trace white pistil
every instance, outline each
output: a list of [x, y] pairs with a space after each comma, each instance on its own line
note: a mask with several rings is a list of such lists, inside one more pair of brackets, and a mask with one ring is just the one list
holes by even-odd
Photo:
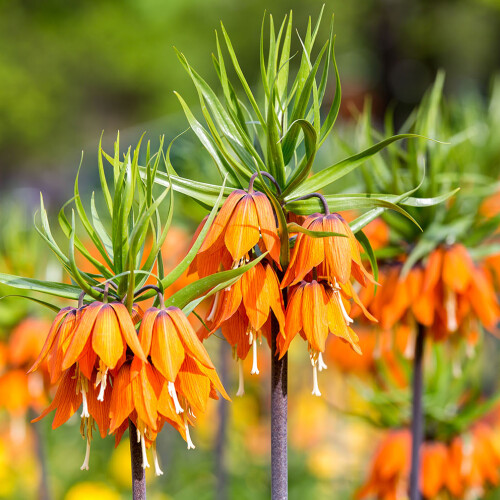
[[150, 467], [149, 463], [147, 459], [147, 455], [145, 443], [145, 438], [143, 433], [140, 433], [141, 446], [143, 462], [142, 460], [142, 467], [145, 469]]
[[190, 435], [189, 426], [186, 415], [184, 415], [185, 432], [186, 434], [187, 449], [195, 449], [195, 446], [192, 441]]
[[214, 319], [216, 311], [218, 306], [220, 294], [220, 292], [217, 292], [215, 296], [214, 302], [212, 306], [211, 310], [208, 316], [207, 317], [207, 321], [211, 321]]
[[97, 398], [97, 400], [103, 402], [104, 400], [104, 395], [107, 384], [107, 378], [108, 368], [107, 368], [102, 372], [103, 371], [98, 371], [96, 378], [95, 388], [96, 387], [100, 384], [100, 389], [99, 394]]
[[314, 362], [313, 367], [313, 388], [312, 395], [319, 396], [321, 396], [321, 392], [320, 392], [318, 384], [317, 371], [317, 364], [318, 363]]
[[82, 409], [81, 418], [89, 418], [90, 416], [88, 409], [87, 397], [86, 396], [86, 392], [82, 387], [81, 391], [82, 397]]
[[91, 441], [89, 436], [86, 441], [87, 441], [86, 446], [86, 452], [84, 461], [81, 467], [79, 468], [82, 470], [89, 470], [90, 447]]
[[327, 369], [327, 365], [325, 363], [321, 352], [319, 352], [317, 362], [319, 372], [320, 371]]
[[253, 350], [253, 363], [252, 367], [251, 374], [259, 374], [259, 372], [257, 362], [257, 341], [256, 336], [253, 336], [252, 348]]
[[154, 461], [155, 475], [158, 476], [163, 475], [163, 471], [161, 469], [159, 464], [158, 457], [156, 449], [156, 443], [153, 443], [152, 448], [152, 452]]
[[[337, 298], [342, 312], [342, 314], [347, 324], [348, 325], [354, 322], [354, 320], [348, 315], [346, 310], [340, 293], [338, 289], [336, 289], [335, 292], [337, 294]], [[338, 286], [337, 283], [336, 286]]]
[[141, 441], [141, 434], [138, 428], [136, 428], [136, 433], [137, 435], [136, 440], [137, 438], [137, 443], [140, 443]]
[[239, 380], [238, 389], [236, 395], [237, 396], [241, 397], [245, 394], [244, 383], [244, 372], [243, 361], [242, 359], [238, 359], [238, 368]]
[[456, 295], [452, 290], [446, 289], [445, 292], [445, 307], [447, 319], [447, 330], [450, 332], [454, 332], [457, 330], [458, 326], [456, 314], [457, 303], [456, 302]]
[[168, 391], [170, 396], [171, 396], [174, 403], [175, 409], [177, 414], [179, 414], [183, 412], [184, 411], [179, 402], [178, 399], [174, 383], [172, 382], [168, 382]]

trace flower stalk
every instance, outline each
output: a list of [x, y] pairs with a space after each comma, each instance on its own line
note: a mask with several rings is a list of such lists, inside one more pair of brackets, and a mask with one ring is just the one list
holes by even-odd
[[410, 500], [420, 500], [421, 496], [420, 491], [420, 452], [423, 441], [424, 429], [424, 421], [422, 400], [423, 390], [423, 358], [426, 334], [425, 327], [417, 322], [417, 334], [415, 344], [413, 367], [412, 396], [412, 422], [411, 426], [412, 438], [411, 461], [410, 482]]
[[[271, 353], [271, 478], [272, 500], [286, 500], [288, 497], [288, 465], [287, 432], [288, 394], [288, 354], [285, 354], [280, 360], [278, 349], [277, 339], [280, 334], [279, 322], [272, 316], [271, 329], [271, 336], [272, 340]], [[287, 294], [285, 289], [283, 295], [285, 307], [287, 302]]]
[[146, 500], [146, 482], [145, 469], [143, 466], [143, 454], [140, 441], [136, 437], [138, 433], [137, 429], [133, 422], [129, 419], [129, 436], [131, 457], [132, 477], [132, 486], [133, 500]]

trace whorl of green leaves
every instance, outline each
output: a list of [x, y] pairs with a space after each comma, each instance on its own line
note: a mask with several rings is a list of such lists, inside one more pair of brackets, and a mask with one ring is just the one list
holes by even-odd
[[[177, 52], [180, 62], [189, 75], [197, 91], [204, 123], [198, 120], [193, 111], [179, 94], [177, 95], [191, 128], [211, 157], [222, 178], [227, 175], [228, 183], [224, 195], [237, 188], [247, 189], [250, 177], [255, 173], [263, 171], [273, 175], [281, 190], [280, 194], [273, 184], [267, 184], [260, 174], [256, 181], [256, 187], [266, 192], [275, 203], [275, 208], [303, 195], [318, 191], [334, 183], [360, 166], [392, 143], [410, 138], [421, 137], [415, 134], [402, 134], [389, 137], [318, 172], [313, 174], [314, 161], [318, 151], [328, 137], [337, 120], [341, 101], [341, 83], [334, 52], [333, 16], [331, 21], [328, 39], [317, 49], [315, 45], [322, 16], [322, 11], [314, 27], [310, 19], [304, 36], [297, 35], [296, 51], [291, 50], [295, 40], [291, 12], [276, 30], [272, 16], [264, 17], [261, 30], [260, 53], [261, 86], [254, 91], [246, 78], [228, 34], [222, 23], [220, 33], [216, 33], [216, 52], [212, 57], [220, 85], [215, 91], [190, 64], [184, 54]], [[328, 197], [330, 210], [335, 211], [353, 208], [365, 213], [364, 219], [358, 220], [354, 227], [358, 230], [388, 208], [408, 216], [407, 211], [397, 205], [412, 193], [408, 188], [409, 195], [402, 196], [354, 194]], [[172, 168], [168, 179], [164, 174], [157, 177], [159, 183], [191, 196], [207, 207], [212, 207], [220, 187], [180, 178]], [[314, 200], [293, 202], [287, 209], [303, 214], [310, 214], [318, 209]], [[333, 74], [335, 93], [330, 97], [330, 79]], [[324, 102], [331, 102], [325, 110]]]
[[[427, 141], [419, 139], [407, 143], [407, 149], [399, 146], [387, 150], [386, 155], [372, 158], [359, 170], [367, 193], [378, 198], [380, 192], [404, 193], [422, 179], [415, 193], [416, 199], [407, 198], [400, 203], [413, 217], [417, 215], [424, 232], [419, 231], [405, 220], [386, 212], [383, 217], [391, 227], [393, 247], [390, 256], [411, 251], [405, 263], [405, 272], [441, 244], [460, 242], [468, 247], [473, 256], [481, 257], [500, 251], [500, 246], [491, 238], [500, 223], [500, 215], [488, 219], [480, 210], [482, 204], [487, 197], [499, 191], [500, 149], [496, 125], [500, 122], [500, 82], [496, 82], [491, 100], [487, 106], [478, 98], [468, 98], [465, 102], [453, 101], [446, 102], [443, 98], [444, 75], [441, 71], [419, 106], [402, 126], [399, 133], [415, 130], [426, 136], [438, 138], [446, 142]], [[357, 135], [358, 143], [363, 147], [369, 147], [380, 139], [380, 134], [371, 125], [370, 107], [369, 103], [360, 117]], [[388, 113], [385, 122], [386, 133], [394, 133], [392, 113]]]

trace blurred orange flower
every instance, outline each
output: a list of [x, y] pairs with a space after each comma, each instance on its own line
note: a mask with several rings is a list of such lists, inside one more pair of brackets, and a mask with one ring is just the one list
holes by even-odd
[[[442, 340], [457, 332], [471, 343], [477, 341], [478, 321], [487, 329], [493, 330], [500, 316], [500, 311], [491, 276], [484, 268], [474, 264], [466, 248], [459, 243], [451, 246], [439, 247], [430, 254], [423, 266], [415, 267], [405, 276], [401, 276], [402, 264], [395, 264], [382, 270], [379, 280], [382, 286], [375, 297], [371, 286], [361, 291], [360, 298], [380, 321], [381, 327], [389, 330], [399, 321], [407, 319], [409, 314], [427, 328], [435, 340]], [[359, 309], [354, 308], [353, 315], [359, 314]]]
[[[422, 444], [421, 453], [421, 481], [420, 490], [425, 499], [435, 499], [441, 492], [446, 492], [454, 498], [467, 498], [471, 495], [478, 499], [486, 490], [500, 483], [500, 450], [493, 439], [494, 430], [484, 423], [479, 423], [466, 434], [456, 437], [448, 444], [436, 441], [427, 441]], [[357, 491], [357, 498], [374, 497], [380, 499], [406, 500], [409, 476], [411, 437], [409, 430], [391, 431], [383, 440], [375, 454], [367, 482]]]

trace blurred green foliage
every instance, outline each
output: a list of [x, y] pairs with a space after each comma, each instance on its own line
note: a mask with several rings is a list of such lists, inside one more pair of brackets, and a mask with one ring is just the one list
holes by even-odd
[[[165, 132], [168, 124], [162, 117], [181, 111], [172, 91], [180, 90], [189, 103], [194, 92], [171, 47], [175, 44], [212, 84], [216, 80], [209, 55], [215, 48], [213, 29], [223, 20], [237, 48], [242, 67], [257, 79], [258, 39], [263, 12], [267, 8], [278, 20], [292, 8], [299, 32], [305, 27], [308, 15], [317, 16], [323, 0], [312, 0], [306, 3], [295, 0], [237, 2], [226, 0], [168, 0], [103, 0], [99, 2], [51, 0], [37, 2], [33, 0], [12, 1], [4, 0], [0, 3], [0, 153], [1, 172], [15, 185], [29, 184], [29, 179], [13, 180], [17, 176], [35, 171], [39, 177], [47, 169], [58, 168], [75, 151], [94, 143], [101, 130], [112, 132], [146, 122], [143, 128], [155, 133]], [[422, 0], [410, 2], [402, 0], [357, 0], [349, 2], [336, 1], [326, 6], [336, 14], [337, 54], [345, 95], [356, 103], [359, 95], [367, 91], [374, 93], [382, 104], [392, 99], [412, 104], [418, 101], [439, 67], [445, 68], [451, 89], [486, 88], [491, 73], [499, 66], [499, 52], [491, 49], [500, 45], [500, 3], [496, 0]], [[181, 131], [186, 123], [180, 118], [172, 127], [172, 135]]]

